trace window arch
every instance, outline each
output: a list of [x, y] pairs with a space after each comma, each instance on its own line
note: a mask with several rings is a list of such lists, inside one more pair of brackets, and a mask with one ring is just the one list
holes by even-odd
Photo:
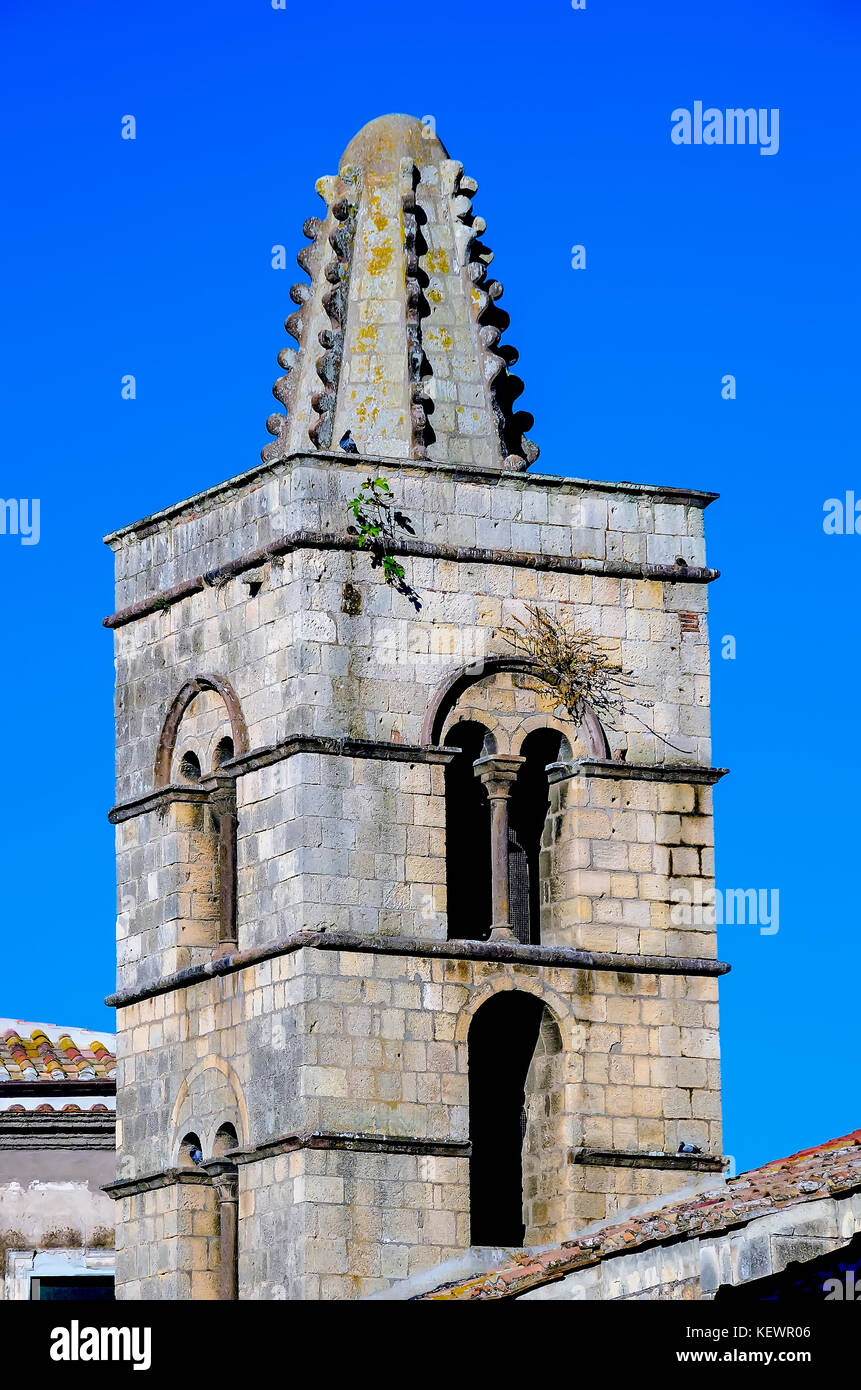
[[181, 1140], [179, 1148], [179, 1167], [193, 1168], [201, 1162], [203, 1157], [200, 1139], [196, 1132], [187, 1132]]
[[[505, 674], [530, 677], [535, 664], [531, 659], [510, 655], [488, 656], [479, 664], [468, 665], [454, 672], [438, 687], [430, 701], [424, 718], [421, 735], [422, 743], [432, 745], [439, 743], [447, 720], [451, 713], [473, 686], [485, 683], [490, 678]], [[587, 757], [605, 759], [610, 757], [610, 748], [603, 726], [595, 713], [587, 708], [582, 722], [577, 731]]]
[[222, 768], [224, 764], [234, 757], [234, 744], [233, 739], [229, 736], [223, 736], [216, 745], [213, 755], [212, 766], [212, 771], [217, 772]]
[[199, 757], [193, 750], [189, 749], [182, 756], [180, 760], [179, 769], [180, 777], [186, 781], [199, 781], [201, 777], [201, 767]]
[[156, 789], [166, 786], [170, 781], [178, 732], [188, 709], [195, 697], [206, 691], [215, 691], [223, 701], [236, 756], [250, 751], [247, 727], [238, 697], [229, 682], [217, 675], [200, 675], [186, 682], [177, 693], [166, 715], [158, 741], [154, 772], [154, 785]]
[[228, 1152], [238, 1147], [238, 1140], [236, 1128], [232, 1123], [224, 1123], [217, 1129], [213, 1143], [213, 1158], [224, 1158]]
[[561, 1115], [564, 1090], [562, 1033], [555, 1018], [542, 999], [520, 990], [505, 990], [490, 997], [474, 1014], [468, 1031], [470, 1160], [470, 1240], [473, 1245], [521, 1246], [525, 1241], [534, 1245], [552, 1237], [554, 1224], [561, 1220], [561, 1192], [565, 1167]]
[[236, 944], [236, 842], [237, 826], [235, 776], [225, 765], [238, 753], [248, 752], [248, 731], [235, 693], [223, 677], [201, 676], [185, 683], [173, 700], [162, 728], [155, 765], [156, 788], [169, 788], [170, 813], [177, 833], [172, 842], [178, 854], [172, 866], [177, 884], [169, 899], [175, 904], [176, 944], [187, 952], [186, 963], [195, 963], [205, 950], [231, 948]]

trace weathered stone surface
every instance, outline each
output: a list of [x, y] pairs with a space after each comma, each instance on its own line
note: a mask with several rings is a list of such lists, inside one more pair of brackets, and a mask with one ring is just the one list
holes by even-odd
[[[566, 740], [563, 761], [553, 769], [541, 859], [541, 941], [548, 946], [663, 960], [716, 957], [714, 929], [672, 921], [672, 888], [712, 882], [708, 666], [703, 510], [712, 495], [523, 474], [532, 457], [504, 361], [493, 354], [496, 292], [485, 280], [469, 181], [417, 121], [396, 117], [359, 134], [335, 179], [322, 181], [327, 220], [310, 226], [309, 285], [296, 294], [299, 352], [275, 393], [286, 407], [263, 465], [108, 538], [116, 556], [117, 777], [118, 987], [125, 1000], [175, 974], [250, 950], [254, 957], [221, 975], [179, 979], [118, 1009], [120, 1180], [175, 1169], [192, 1134], [209, 1160], [226, 1125], [237, 1135], [239, 1297], [331, 1299], [371, 1294], [454, 1256], [469, 1245], [468, 1036], [474, 1013], [494, 995], [516, 989], [541, 998], [562, 1043], [536, 1052], [529, 1072], [523, 1174], [527, 1241], [544, 1243], [677, 1184], [673, 1169], [569, 1162], [574, 1149], [675, 1153], [681, 1140], [720, 1155], [717, 978], [652, 970], [580, 969], [538, 958], [432, 954], [447, 937], [446, 755], [431, 752], [460, 720], [483, 723], [499, 757], [515, 759], [532, 731], [552, 728]], [[118, 1196], [120, 1297], [218, 1297], [220, 1248], [212, 1187], [184, 1183]], [[523, 616], [527, 601], [594, 631], [632, 676], [632, 699], [616, 730], [580, 727], [515, 663], [499, 628]], [[401, 560], [419, 610], [348, 537], [348, 502], [368, 473], [385, 476], [413, 531]], [[427, 952], [300, 948], [266, 957], [265, 949], [308, 931], [425, 943]], [[225, 861], [225, 780], [235, 789], [235, 866]], [[235, 941], [226, 937], [226, 888], [235, 893]], [[383, 1146], [344, 1144], [349, 1136], [380, 1136]], [[349, 427], [360, 454], [335, 449]], [[317, 1135], [314, 1143], [278, 1146], [289, 1135]], [[416, 316], [414, 280], [430, 309]]]

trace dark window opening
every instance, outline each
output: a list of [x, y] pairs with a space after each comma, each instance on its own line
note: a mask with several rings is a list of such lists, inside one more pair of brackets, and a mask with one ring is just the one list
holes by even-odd
[[468, 1037], [470, 1138], [472, 1146], [470, 1181], [471, 1244], [478, 1245], [522, 1246], [524, 1237], [523, 1150], [526, 1127], [526, 1080], [539, 1037], [544, 1008], [540, 1000], [517, 990], [496, 995], [480, 1008], [471, 1025]]
[[194, 752], [189, 750], [182, 756], [180, 764], [180, 774], [185, 780], [192, 781], [198, 781], [201, 777], [201, 765], [198, 757]]
[[453, 728], [446, 738], [446, 745], [461, 750], [446, 770], [446, 848], [448, 935], [450, 939], [484, 940], [489, 936], [492, 912], [491, 897], [491, 859], [489, 803], [480, 779], [475, 776], [473, 765], [487, 750], [488, 731], [475, 721], [462, 721]]
[[179, 1167], [194, 1167], [202, 1162], [203, 1156], [199, 1137], [194, 1133], [187, 1133], [181, 1142], [179, 1156]]
[[526, 761], [521, 767], [511, 795], [509, 809], [509, 892], [511, 925], [518, 939], [525, 944], [540, 944], [541, 877], [540, 862], [541, 843], [549, 804], [549, 784], [545, 767], [559, 758], [562, 735], [557, 731], [545, 728], [533, 731], [525, 738], [520, 751]]
[[213, 771], [216, 772], [228, 761], [234, 757], [234, 744], [231, 737], [227, 736], [220, 740], [216, 747], [213, 757]]
[[59, 1300], [76, 1301], [115, 1300], [114, 1279], [112, 1275], [56, 1276], [30, 1278], [30, 1300]]
[[217, 1158], [224, 1158], [229, 1151], [234, 1150], [238, 1147], [238, 1137], [234, 1126], [228, 1123], [219, 1127], [214, 1140], [213, 1156]]

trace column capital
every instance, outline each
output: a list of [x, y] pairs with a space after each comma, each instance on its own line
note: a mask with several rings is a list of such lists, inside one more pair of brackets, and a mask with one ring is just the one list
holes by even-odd
[[236, 1164], [228, 1160], [214, 1159], [200, 1165], [203, 1170], [209, 1175], [221, 1201], [236, 1201], [238, 1197], [238, 1169]]
[[512, 783], [516, 780], [520, 768], [526, 761], [524, 757], [513, 755], [495, 754], [480, 758], [473, 765], [475, 774], [483, 783], [489, 797], [507, 797]]

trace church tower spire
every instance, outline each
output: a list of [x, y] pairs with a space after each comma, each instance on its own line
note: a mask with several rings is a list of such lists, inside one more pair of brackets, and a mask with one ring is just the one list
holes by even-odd
[[503, 285], [487, 276], [492, 254], [483, 243], [484, 221], [473, 214], [472, 199], [478, 188], [428, 125], [408, 115], [387, 115], [368, 123], [347, 146], [337, 175], [320, 178], [316, 188], [326, 206], [325, 216], [309, 218], [303, 230], [310, 243], [296, 258], [310, 279], [293, 285], [290, 296], [298, 306], [284, 324], [298, 346], [283, 349], [278, 359], [285, 372], [272, 389], [286, 413], [269, 416], [267, 428], [276, 438], [261, 451], [264, 462], [277, 462], [297, 452], [333, 450], [348, 429], [361, 454], [522, 472], [538, 457], [538, 448], [525, 436], [533, 417], [515, 407], [524, 385], [511, 370], [519, 354], [499, 341], [510, 319], [499, 306]]
[[[704, 511], [715, 495], [678, 488], [549, 476], [526, 469], [536, 455], [501, 332], [506, 323], [470, 199], [477, 187], [417, 119], [390, 115], [368, 125], [349, 145], [336, 175], [321, 182], [326, 217], [309, 222], [291, 334], [264, 463], [110, 535], [117, 575], [116, 660], [118, 945], [117, 1006], [118, 1298], [352, 1300], [425, 1276], [436, 1287], [452, 1259], [473, 1270], [485, 1246], [548, 1246], [678, 1187], [721, 1180], [721, 1144], [717, 944], [713, 913], [712, 789], [724, 773], [710, 764], [707, 599]], [[533, 608], [551, 623], [587, 627], [626, 674], [627, 705], [606, 729], [596, 708], [575, 720], [555, 684], [518, 653], [507, 635]], [[405, 582], [398, 586], [353, 528], [357, 487], [379, 473], [408, 523], [392, 546]], [[338, 448], [348, 430], [358, 453]]]

